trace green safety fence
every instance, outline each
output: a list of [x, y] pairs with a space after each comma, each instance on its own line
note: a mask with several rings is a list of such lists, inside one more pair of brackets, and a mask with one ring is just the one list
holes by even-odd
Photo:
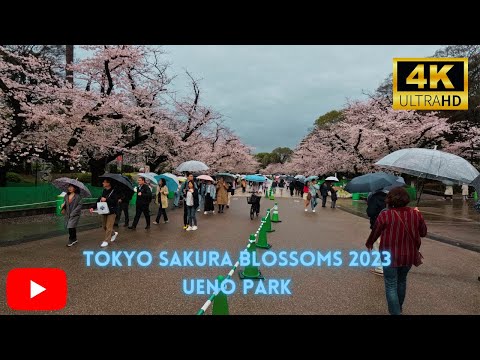
[[[62, 192], [51, 184], [43, 184], [38, 186], [10, 187], [0, 187], [0, 211], [7, 211], [12, 210], [48, 207], [55, 206], [57, 196]], [[94, 201], [102, 194], [102, 187], [94, 187], [89, 184], [86, 184], [92, 194], [92, 198], [85, 198], [83, 202]]]

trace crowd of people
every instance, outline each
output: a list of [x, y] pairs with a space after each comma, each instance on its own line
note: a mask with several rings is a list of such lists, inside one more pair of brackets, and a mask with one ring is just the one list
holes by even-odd
[[[427, 235], [427, 227], [420, 211], [416, 208], [409, 207], [410, 196], [402, 186], [391, 189], [382, 189], [370, 194], [367, 199], [367, 214], [369, 218], [371, 232], [365, 244], [368, 250], [389, 251], [391, 264], [387, 266], [379, 266], [371, 270], [375, 274], [384, 277], [385, 290], [389, 314], [394, 315], [402, 314], [402, 309], [406, 294], [406, 279], [411, 267], [420, 265], [422, 257], [420, 253], [421, 238]], [[332, 182], [323, 182], [320, 186], [316, 180], [302, 182], [296, 181], [273, 180], [271, 184], [255, 183], [248, 182], [244, 179], [234, 179], [230, 181], [222, 177], [212, 181], [194, 179], [193, 174], [189, 173], [186, 180], [178, 187], [174, 200], [174, 208], [180, 207], [179, 200], [183, 200], [183, 230], [194, 231], [198, 229], [197, 212], [203, 211], [204, 215], [215, 213], [215, 202], [219, 215], [230, 207], [230, 199], [237, 187], [241, 187], [243, 193], [249, 189], [253, 192], [266, 192], [269, 184], [274, 189], [289, 190], [292, 197], [296, 195], [303, 197], [305, 213], [310, 205], [313, 213], [318, 203], [317, 199], [322, 199], [322, 207], [326, 207], [327, 196], [331, 195], [331, 207], [335, 208], [337, 189]], [[128, 205], [132, 197], [120, 187], [114, 187], [111, 180], [106, 177], [103, 181], [103, 192], [97, 200], [107, 206], [109, 210], [101, 215], [104, 234], [100, 247], [106, 247], [117, 238], [119, 232], [114, 230], [124, 213], [124, 226], [131, 230], [135, 230], [143, 213], [146, 223], [145, 229], [150, 229], [150, 203], [155, 198], [158, 210], [154, 224], [158, 225], [163, 215], [164, 223], [168, 223], [167, 209], [169, 191], [164, 179], [160, 179], [154, 193], [144, 177], [140, 176], [138, 180], [136, 207], [133, 223], [129, 226]], [[62, 212], [65, 216], [65, 224], [69, 234], [68, 247], [77, 243], [76, 228], [80, 219], [82, 198], [78, 187], [70, 184], [62, 206]], [[89, 212], [94, 212], [96, 207], [91, 207]]]

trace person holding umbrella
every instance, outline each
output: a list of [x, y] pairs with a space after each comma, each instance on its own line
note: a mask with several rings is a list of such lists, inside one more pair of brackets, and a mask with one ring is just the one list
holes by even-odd
[[80, 218], [82, 206], [82, 197], [80, 194], [80, 190], [76, 185], [68, 184], [68, 193], [65, 195], [61, 213], [65, 216], [65, 226], [68, 230], [69, 236], [67, 247], [70, 247], [77, 243], [76, 228], [78, 224]]
[[119, 196], [117, 212], [114, 227], [118, 227], [120, 219], [121, 219], [122, 212], [124, 213], [125, 217], [124, 223], [124, 227], [128, 227], [129, 225], [129, 204], [132, 198], [133, 194], [133, 192], [126, 188], [117, 187], [119, 194]]
[[150, 229], [150, 218], [149, 205], [152, 199], [152, 192], [149, 186], [147, 185], [144, 177], [140, 176], [138, 179], [139, 186], [137, 190], [136, 212], [132, 226], [128, 227], [128, 229], [135, 229], [143, 212], [146, 221], [146, 225], [145, 229]]
[[224, 213], [224, 208], [228, 203], [228, 193], [229, 185], [228, 183], [224, 181], [223, 177], [219, 177], [218, 183], [216, 187], [217, 199], [218, 209], [218, 213]]
[[77, 243], [76, 229], [81, 215], [82, 203], [82, 199], [85, 197], [91, 197], [91, 194], [88, 188], [81, 182], [75, 179], [64, 177], [52, 181], [52, 184], [60, 190], [68, 193], [64, 197], [64, 201], [61, 207], [61, 212], [65, 217], [65, 228], [68, 229], [69, 235], [67, 246], [70, 247]]
[[164, 223], [168, 223], [168, 217], [166, 211], [168, 207], [168, 197], [169, 191], [164, 178], [161, 178], [158, 183], [156, 194], [156, 202], [159, 206], [159, 207], [156, 219], [153, 223], [155, 224], [159, 224], [160, 219], [163, 213], [164, 220]]
[[[118, 236], [118, 232], [114, 232], [113, 229], [117, 211], [118, 203], [118, 192], [112, 186], [112, 179], [105, 177], [102, 183], [104, 188], [101, 196], [97, 199], [97, 203], [100, 202], [107, 202], [109, 212], [106, 214], [102, 214], [102, 225], [105, 232], [104, 239], [100, 246], [103, 247], [107, 247], [109, 243], [115, 241], [116, 237]], [[90, 207], [90, 213], [94, 213], [94, 207]]]

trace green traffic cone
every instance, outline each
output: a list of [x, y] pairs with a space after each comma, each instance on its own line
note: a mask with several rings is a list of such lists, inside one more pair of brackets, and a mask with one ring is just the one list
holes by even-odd
[[271, 218], [270, 213], [271, 215], [271, 210], [269, 209], [267, 209], [266, 218], [265, 228], [266, 232], [272, 232], [276, 231], [272, 229], [271, 222]]
[[[225, 294], [221, 291], [220, 290], [213, 300], [212, 315], [229, 315], [228, 303], [227, 299], [227, 295]], [[225, 278], [221, 275], [217, 277], [217, 278], [219, 286]]]
[[274, 194], [272, 190], [272, 188], [270, 188], [270, 195], [269, 199], [271, 200], [275, 200]]
[[278, 203], [275, 203], [275, 207], [274, 205], [271, 221], [271, 222], [278, 223], [283, 221], [279, 220], [278, 207]]
[[[244, 270], [239, 272], [239, 276], [241, 280], [248, 279], [264, 279], [264, 278], [260, 271], [259, 272], [258, 266], [251, 265], [247, 265]], [[250, 245], [247, 250], [250, 254], [250, 259], [254, 259], [253, 258], [256, 254], [255, 234], [250, 234], [250, 240], [249, 238]]]
[[266, 227], [267, 217], [263, 217], [262, 220], [262, 224], [259, 233], [257, 242], [256, 247], [264, 249], [269, 249], [273, 246], [269, 244], [268, 243], [267, 238], [267, 234]]

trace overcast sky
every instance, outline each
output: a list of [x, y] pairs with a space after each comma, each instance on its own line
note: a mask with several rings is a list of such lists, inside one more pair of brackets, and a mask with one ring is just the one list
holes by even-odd
[[295, 147], [318, 117], [332, 110], [340, 110], [346, 103], [348, 99], [364, 99], [362, 92], [373, 92], [378, 86], [392, 71], [394, 57], [430, 57], [443, 45], [268, 45], [170, 45], [164, 47], [167, 59], [172, 63], [171, 73], [180, 74], [173, 82], [174, 89], [182, 93], [189, 91], [187, 77], [181, 73], [186, 69], [196, 78], [200, 79], [201, 95], [206, 103], [223, 114], [229, 127], [248, 145], [255, 147], [255, 152], [270, 151], [279, 146]]

